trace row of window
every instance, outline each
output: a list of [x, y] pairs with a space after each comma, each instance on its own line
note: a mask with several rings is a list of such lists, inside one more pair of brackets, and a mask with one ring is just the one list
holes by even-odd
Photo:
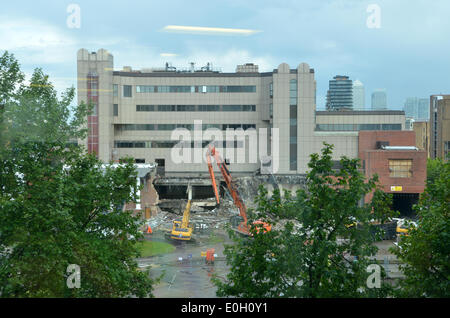
[[256, 86], [252, 85], [237, 85], [221, 86], [213, 85], [191, 86], [179, 86], [181, 85], [173, 86], [164, 86], [142, 85], [136, 85], [136, 93], [249, 93], [256, 92]]
[[290, 128], [289, 139], [290, 145], [289, 152], [290, 170], [293, 171], [297, 170], [297, 90], [298, 92], [297, 85], [297, 80], [292, 79], [294, 80], [290, 80], [290, 104], [289, 108], [290, 120]]
[[[196, 142], [192, 141], [174, 141], [169, 141], [114, 141], [114, 148], [172, 148], [177, 145], [180, 147], [200, 148], [204, 148], [208, 146], [212, 141], [201, 141]], [[243, 148], [243, 142], [239, 140], [233, 141], [224, 141], [220, 142], [216, 141], [212, 142], [216, 147], [219, 147], [220, 143], [222, 148]]]
[[247, 111], [256, 112], [256, 105], [136, 105], [136, 111], [141, 112], [155, 111], [164, 112], [190, 112], [201, 111], [205, 112], [218, 111], [236, 111], [243, 112], [241, 111], [249, 112]]
[[[194, 130], [194, 124], [117, 124], [115, 126], [117, 131], [133, 131], [146, 130], [165, 131], [169, 131], [174, 130], [178, 128], [184, 128], [190, 130]], [[250, 128], [256, 129], [256, 124], [202, 124], [202, 131], [211, 128], [216, 128], [221, 130], [232, 129], [237, 129], [242, 128], [243, 130], [252, 129]]]
[[316, 131], [351, 131], [372, 130], [402, 130], [402, 124], [316, 124]]

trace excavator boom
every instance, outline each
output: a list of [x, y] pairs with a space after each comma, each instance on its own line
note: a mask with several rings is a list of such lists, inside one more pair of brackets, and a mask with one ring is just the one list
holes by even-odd
[[245, 204], [241, 198], [237, 189], [233, 181], [230, 173], [224, 162], [215, 148], [215, 147], [210, 145], [206, 154], [207, 158], [208, 167], [212, 182], [217, 202], [219, 203], [219, 196], [216, 182], [212, 165], [211, 158], [213, 156], [224, 179], [227, 185], [229, 191], [237, 208], [239, 209], [240, 215], [243, 219], [243, 222], [239, 224], [238, 229], [241, 233], [248, 235], [247, 217], [246, 208]]

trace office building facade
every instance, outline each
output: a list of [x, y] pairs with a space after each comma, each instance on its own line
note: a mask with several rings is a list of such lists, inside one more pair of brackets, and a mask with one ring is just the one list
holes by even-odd
[[444, 95], [430, 95], [430, 146], [430, 158], [436, 158], [447, 159], [450, 154], [450, 94]]
[[353, 109], [358, 110], [364, 110], [365, 108], [365, 93], [364, 86], [362, 82], [356, 79], [353, 83]]
[[353, 109], [353, 84], [351, 79], [347, 76], [336, 75], [333, 79], [329, 81], [329, 89], [327, 93], [327, 97], [326, 110], [332, 110]]
[[385, 89], [378, 89], [374, 91], [371, 96], [371, 109], [374, 110], [382, 110], [387, 109], [387, 94]]
[[429, 100], [425, 98], [409, 97], [405, 100], [404, 106], [405, 116], [420, 121], [429, 120]]
[[[234, 175], [252, 175], [269, 163], [273, 173], [283, 175], [306, 173], [310, 154], [320, 152], [324, 141], [334, 145], [333, 159], [338, 160], [341, 156], [358, 157], [358, 135], [360, 131], [373, 130], [404, 130], [405, 118], [403, 111], [331, 111], [316, 112], [316, 85], [314, 70], [304, 62], [293, 69], [284, 62], [271, 72], [259, 72], [257, 66], [252, 64], [239, 65], [234, 73], [217, 72], [207, 67], [196, 70], [179, 71], [172, 67], [137, 70], [125, 67], [121, 70], [114, 70], [113, 56], [103, 48], [94, 53], [81, 48], [77, 54], [78, 80], [78, 102], [90, 102], [95, 105], [94, 112], [87, 119], [88, 137], [83, 142], [89, 152], [95, 152], [103, 162], [117, 161], [126, 156], [134, 158], [137, 163], [157, 163], [165, 172], [166, 176], [207, 176], [204, 148], [213, 139], [224, 158], [229, 160]], [[228, 131], [245, 133], [231, 140], [217, 142], [220, 138], [225, 139]], [[257, 136], [257, 148], [249, 147], [253, 137], [253, 131]], [[181, 139], [185, 148], [177, 149]], [[193, 139], [186, 140], [186, 134]], [[350, 100], [352, 87], [350, 80]]]

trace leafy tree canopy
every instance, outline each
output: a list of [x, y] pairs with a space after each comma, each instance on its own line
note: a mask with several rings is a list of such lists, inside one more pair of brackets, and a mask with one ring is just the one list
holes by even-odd
[[[5, 297], [104, 297], [151, 296], [152, 282], [146, 273], [138, 271], [135, 259], [139, 254], [135, 243], [143, 237], [139, 229], [139, 219], [129, 211], [123, 211], [123, 204], [135, 200], [137, 174], [131, 160], [125, 160], [123, 164], [117, 167], [104, 166], [95, 156], [86, 154], [82, 147], [67, 143], [74, 138], [86, 137], [86, 130], [81, 128], [92, 107], [85, 104], [70, 107], [74, 94], [74, 88], [68, 89], [59, 99], [53, 86], [41, 69], [35, 69], [29, 84], [25, 84], [17, 62], [11, 54], [5, 52], [0, 58], [0, 96], [3, 104], [0, 121], [0, 296]], [[67, 284], [69, 263], [80, 266], [80, 288], [69, 288]]]
[[399, 286], [399, 295], [405, 297], [450, 297], [450, 180], [450, 162], [436, 159], [428, 162], [428, 176], [426, 188], [415, 208], [419, 219], [417, 227], [411, 226], [408, 235], [402, 238], [398, 248], [392, 250], [403, 263], [401, 269], [405, 275], [405, 279], [401, 280]]
[[[343, 157], [340, 161], [342, 168], [338, 170], [333, 170], [332, 153], [332, 145], [325, 144], [321, 154], [312, 154], [307, 177], [306, 188], [298, 190], [294, 196], [287, 190], [282, 197], [276, 189], [271, 198], [262, 186], [256, 199], [257, 208], [253, 215], [253, 220], [258, 219], [272, 224], [271, 232], [263, 232], [260, 224], [252, 224], [252, 238], [242, 238], [230, 232], [236, 244], [226, 247], [225, 253], [231, 270], [224, 281], [215, 278], [214, 281], [218, 288], [217, 296], [255, 297], [367, 297], [386, 296], [391, 289], [384, 283], [378, 288], [368, 288], [367, 281], [369, 274], [367, 268], [378, 248], [372, 244], [381, 236], [373, 222], [384, 222], [391, 216], [390, 197], [382, 192], [377, 185], [377, 177], [366, 180], [360, 169], [359, 160]], [[362, 197], [373, 192], [373, 200], [369, 203], [362, 203]], [[381, 268], [381, 278], [385, 275]]]

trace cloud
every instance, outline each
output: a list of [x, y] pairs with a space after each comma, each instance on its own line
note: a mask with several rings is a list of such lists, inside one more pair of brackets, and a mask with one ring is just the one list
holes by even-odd
[[[151, 68], [163, 67], [167, 61], [179, 69], [185, 69], [189, 68], [191, 62], [195, 63], [197, 67], [205, 66], [208, 62], [212, 64], [214, 69], [220, 70], [223, 72], [234, 72], [238, 64], [253, 63], [259, 65], [259, 72], [271, 71], [281, 63], [269, 55], [257, 55], [246, 49], [236, 48], [231, 48], [219, 51], [200, 49], [194, 46], [188, 46], [183, 54], [167, 55], [159, 52], [155, 49], [137, 45], [130, 45], [127, 51], [122, 50], [115, 52], [113, 48], [109, 50], [114, 57], [115, 69], [120, 69], [125, 65], [134, 67], [132, 69]], [[149, 64], [145, 61], [151, 61], [151, 64]]]
[[209, 27], [187, 26], [171, 25], [167, 25], [161, 30], [165, 32], [182, 33], [188, 34], [211, 35], [227, 35], [248, 36], [262, 31], [247, 29], [227, 28]]
[[73, 59], [72, 55], [77, 45], [77, 41], [66, 33], [55, 27], [42, 21], [25, 18], [12, 20], [4, 16], [0, 18], [0, 43], [2, 43], [2, 49], [10, 51], [19, 57], [23, 61], [27, 63], [50, 64], [65, 62]]

